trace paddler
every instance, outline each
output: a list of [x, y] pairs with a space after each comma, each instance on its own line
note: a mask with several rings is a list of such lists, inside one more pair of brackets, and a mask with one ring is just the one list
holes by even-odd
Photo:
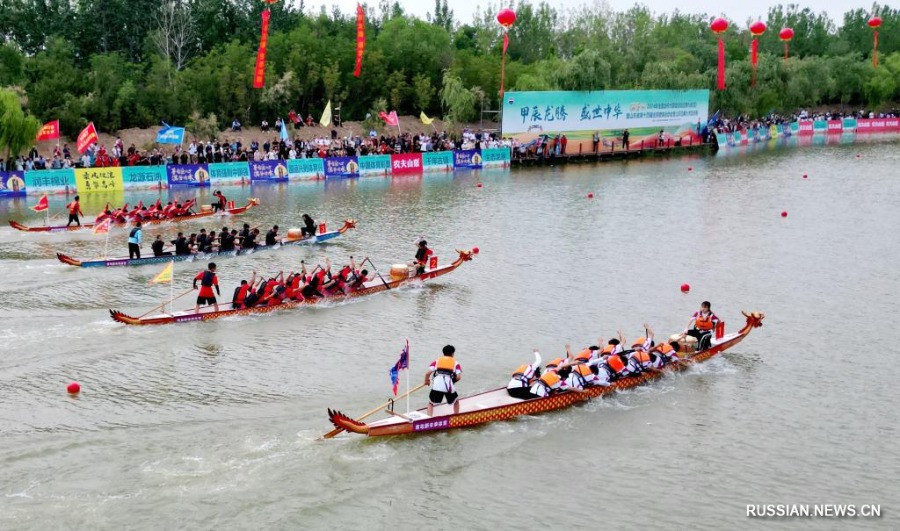
[[214, 286], [216, 293], [220, 294], [220, 290], [216, 273], [216, 264], [211, 262], [208, 265], [208, 269], [197, 274], [193, 281], [193, 288], [197, 290], [197, 283], [199, 280], [201, 284], [195, 307], [195, 313], [200, 313], [200, 304], [207, 305], [213, 304], [215, 313], [219, 311], [219, 308], [213, 288]]
[[427, 265], [428, 259], [433, 253], [427, 246], [427, 241], [423, 239], [418, 242], [418, 248], [415, 255], [415, 260], [413, 264], [416, 268], [416, 275], [420, 275], [424, 273]]
[[76, 195], [73, 201], [67, 204], [66, 207], [69, 213], [67, 227], [69, 227], [73, 222], [80, 227], [81, 225], [79, 218], [79, 216], [85, 216], [81, 210], [80, 205], [80, 197]]
[[232, 309], [239, 309], [244, 307], [244, 302], [249, 292], [251, 291], [256, 279], [256, 271], [253, 271], [250, 281], [242, 280], [240, 286], [236, 287], [234, 292], [232, 304]]
[[137, 222], [134, 228], [131, 229], [128, 239], [129, 259], [141, 259], [140, 245], [142, 240], [142, 222]]
[[508, 384], [507, 389], [508, 394], [513, 397], [525, 400], [533, 398], [530, 388], [536, 378], [540, 377], [541, 356], [537, 349], [533, 349], [534, 359], [534, 363], [520, 365], [512, 374], [512, 378]]
[[429, 369], [425, 376], [425, 385], [431, 385], [427, 409], [428, 415], [432, 417], [434, 406], [441, 404], [445, 398], [448, 404], [452, 404], [454, 415], [459, 413], [458, 395], [455, 390], [454, 384], [461, 380], [461, 368], [454, 358], [455, 348], [451, 345], [446, 345], [442, 350], [443, 355], [429, 365]]
[[173, 253], [164, 251], [164, 242], [162, 239], [161, 235], [156, 235], [154, 242], [151, 245], [152, 250], [155, 257], [165, 256], [169, 256]]
[[265, 235], [265, 246], [275, 246], [278, 242], [278, 232], [279, 228], [278, 225], [274, 225]]
[[697, 338], [698, 342], [697, 351], [701, 351], [710, 347], [713, 332], [720, 319], [711, 312], [711, 305], [709, 301], [702, 301], [700, 310], [694, 313], [684, 332], [685, 335]]

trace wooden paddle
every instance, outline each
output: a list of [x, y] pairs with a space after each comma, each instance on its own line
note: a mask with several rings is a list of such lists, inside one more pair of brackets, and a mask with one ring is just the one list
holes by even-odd
[[361, 265], [368, 261], [371, 266], [372, 266], [373, 270], [378, 276], [382, 281], [387, 290], [391, 289], [389, 285], [378, 271], [376, 267], [372, 261], [370, 260], [368, 256], [361, 262]]
[[[426, 386], [424, 383], [393, 399], [391, 399], [380, 405], [363, 415], [355, 418], [355, 420], [362, 420], [369, 417], [387, 407], [392, 402], [406, 397]], [[342, 428], [336, 428], [321, 437], [323, 439], [330, 439], [344, 431]]]
[[185, 292], [175, 297], [169, 301], [166, 301], [150, 310], [137, 318], [140, 319], [159, 309], [172, 302], [196, 290], [192, 288]]

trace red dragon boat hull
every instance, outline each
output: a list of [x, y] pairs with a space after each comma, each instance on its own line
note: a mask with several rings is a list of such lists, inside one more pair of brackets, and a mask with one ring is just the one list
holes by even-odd
[[[245, 206], [228, 209], [223, 212], [216, 212], [210, 211], [164, 219], [152, 219], [142, 220], [143, 225], [188, 221], [195, 219], [213, 216], [238, 215], [242, 214], [254, 206], [259, 205], [259, 200], [255, 198], [251, 198]], [[80, 226], [75, 225], [71, 226], [46, 226], [30, 227], [10, 219], [9, 224], [14, 229], [26, 232], [52, 232], [50, 233], [75, 231], [85, 229], [92, 229], [95, 223], [87, 223]], [[123, 223], [116, 223], [113, 225], [122, 226], [131, 224], [133, 222], [127, 222]]]
[[[582, 392], [567, 391], [542, 398], [523, 400], [509, 397], [505, 387], [459, 399], [461, 413], [427, 416], [425, 408], [418, 410], [408, 418], [397, 416], [368, 424], [353, 419], [336, 410], [328, 410], [329, 418], [336, 428], [350, 432], [372, 436], [404, 435], [469, 427], [495, 421], [507, 420], [522, 415], [532, 415], [566, 408], [583, 401], [634, 387], [661, 377], [666, 373], [682, 371], [697, 363], [701, 363], [738, 344], [754, 329], [761, 326], [765, 314], [754, 312], [746, 315], [746, 325], [737, 334], [729, 334], [706, 350], [698, 352], [678, 363], [668, 365], [663, 368], [620, 379], [605, 387], [588, 387]], [[442, 409], [452, 411], [451, 405], [436, 406], [436, 412]]]
[[[450, 273], [466, 262], [472, 260], [474, 251], [458, 251], [459, 257], [449, 265], [439, 266], [432, 269], [426, 269], [424, 273], [411, 277], [399, 279], [385, 279], [377, 278], [368, 282], [361, 288], [346, 294], [330, 294], [320, 298], [314, 298], [301, 301], [292, 301], [273, 306], [263, 306], [248, 308], [196, 313], [191, 310], [169, 314], [162, 314], [146, 317], [133, 317], [116, 310], [110, 310], [111, 318], [118, 322], [129, 325], [156, 325], [187, 322], [206, 321], [226, 317], [268, 313], [276, 311], [292, 309], [325, 301], [349, 299], [373, 294], [402, 286], [413, 282], [429, 280]], [[223, 307], [231, 304], [222, 302]]]

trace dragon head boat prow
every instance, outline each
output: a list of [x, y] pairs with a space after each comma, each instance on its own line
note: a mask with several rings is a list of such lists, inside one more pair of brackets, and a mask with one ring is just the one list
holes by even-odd
[[368, 426], [366, 424], [353, 419], [336, 410], [329, 409], [328, 410], [329, 419], [336, 428], [350, 432], [360, 434], [367, 434], [369, 430]]
[[743, 310], [742, 313], [747, 319], [747, 327], [758, 328], [762, 326], [762, 322], [765, 317], [764, 313], [756, 311], [749, 313]]

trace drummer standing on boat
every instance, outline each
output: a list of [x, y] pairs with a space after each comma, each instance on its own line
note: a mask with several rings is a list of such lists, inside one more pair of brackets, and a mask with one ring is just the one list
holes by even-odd
[[415, 256], [415, 260], [414, 264], [416, 268], [416, 275], [420, 275], [424, 273], [427, 265], [428, 259], [433, 253], [427, 246], [427, 242], [423, 239], [418, 242], [418, 248]]
[[129, 255], [129, 259], [141, 259], [140, 245], [142, 240], [142, 222], [137, 222], [134, 228], [130, 231], [128, 239]]
[[195, 313], [199, 313], [201, 304], [206, 305], [213, 305], [215, 313], [219, 311], [219, 307], [213, 289], [213, 285], [217, 293], [220, 294], [220, 290], [216, 273], [216, 264], [211, 262], [206, 271], [202, 271], [195, 276], [193, 283], [193, 288], [197, 290], [197, 283], [199, 280], [201, 284], [195, 307]]
[[77, 226], [81, 227], [79, 216], [85, 216], [81, 210], [80, 205], [80, 199], [78, 195], [76, 195], [73, 201], [66, 206], [69, 212], [68, 222], [66, 226], [68, 227], [74, 222]]
[[455, 348], [451, 345], [447, 345], [442, 349], [443, 355], [429, 365], [429, 369], [425, 376], [425, 385], [431, 384], [431, 389], [427, 409], [428, 415], [432, 417], [434, 406], [442, 403], [445, 398], [448, 404], [452, 404], [454, 414], [459, 414], [458, 394], [455, 390], [454, 384], [461, 378], [461, 367], [454, 358]]

